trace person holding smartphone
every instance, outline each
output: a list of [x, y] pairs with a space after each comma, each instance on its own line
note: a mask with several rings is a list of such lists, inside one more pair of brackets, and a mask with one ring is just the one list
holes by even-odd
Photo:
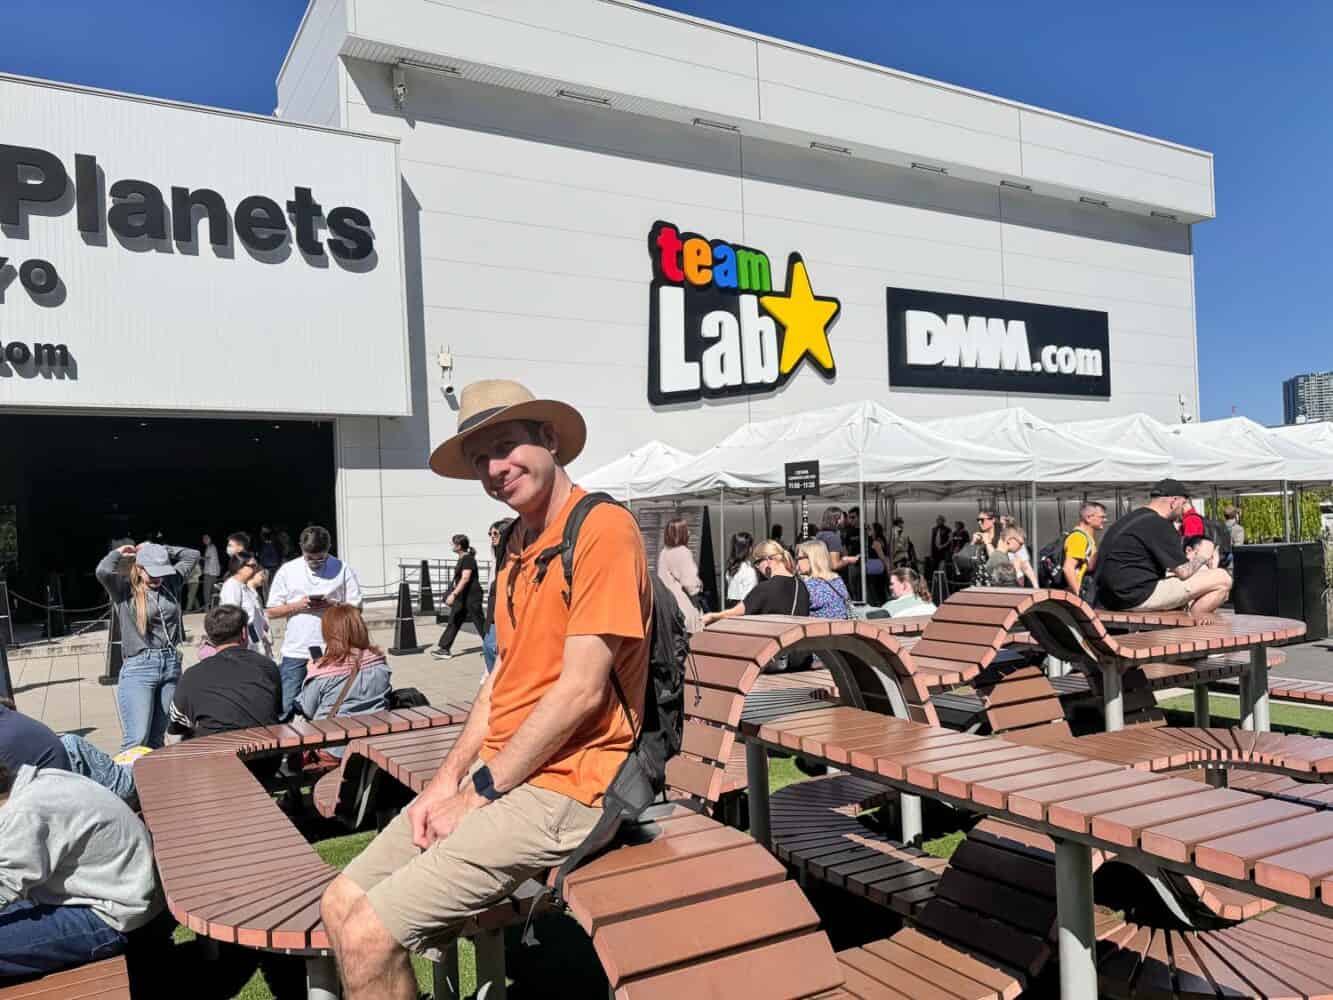
[[362, 594], [358, 578], [354, 571], [330, 552], [331, 536], [326, 528], [313, 525], [303, 530], [299, 538], [301, 556], [282, 565], [274, 575], [267, 602], [268, 618], [287, 620], [279, 667], [282, 684], [282, 718], [289, 717], [306, 676], [310, 659], [319, 657], [323, 641], [322, 616], [328, 608], [344, 604], [362, 607]]

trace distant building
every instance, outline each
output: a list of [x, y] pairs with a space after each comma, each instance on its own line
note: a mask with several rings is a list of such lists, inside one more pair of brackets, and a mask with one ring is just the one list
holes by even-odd
[[1309, 373], [1295, 376], [1283, 382], [1284, 424], [1292, 424], [1326, 420], [1333, 420], [1333, 371], [1318, 373]]

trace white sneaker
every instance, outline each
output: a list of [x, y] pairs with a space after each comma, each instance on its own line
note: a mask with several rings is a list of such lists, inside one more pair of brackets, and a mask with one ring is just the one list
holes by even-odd
[[431, 657], [438, 660], [444, 660], [451, 659], [452, 655], [450, 651], [444, 650], [437, 647], [431, 650]]

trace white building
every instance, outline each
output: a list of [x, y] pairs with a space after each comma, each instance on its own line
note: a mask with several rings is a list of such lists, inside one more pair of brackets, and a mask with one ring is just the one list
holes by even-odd
[[[443, 556], [456, 530], [478, 539], [502, 510], [471, 484], [439, 480], [425, 466], [431, 447], [454, 429], [456, 402], [445, 389], [486, 377], [511, 377], [583, 408], [591, 431], [575, 475], [653, 438], [698, 451], [748, 419], [870, 397], [914, 418], [1021, 405], [1056, 421], [1142, 411], [1171, 422], [1198, 409], [1191, 225], [1215, 214], [1210, 154], [625, 0], [312, 0], [277, 79], [278, 115], [285, 124], [5, 80], [12, 92], [135, 107], [135, 125], [108, 112], [75, 115], [38, 105], [3, 141], [52, 150], [74, 177], [76, 152], [97, 153], [109, 184], [122, 177], [218, 188], [230, 205], [253, 193], [286, 201], [302, 185], [324, 206], [361, 206], [372, 218], [377, 266], [367, 271], [260, 260], [88, 246], [73, 217], [31, 219], [30, 243], [53, 224], [51, 259], [69, 286], [68, 302], [48, 309], [10, 282], [0, 318], [4, 341], [63, 340], [80, 361], [77, 380], [0, 380], [0, 406], [42, 414], [39, 421], [70, 413], [196, 416], [325, 421], [334, 453], [289, 453], [288, 471], [311, 482], [309, 509], [335, 520], [339, 548], [372, 584], [396, 580], [398, 560]], [[200, 525], [226, 531], [236, 520], [216, 483], [217, 506]], [[133, 362], [101, 360], [107, 333], [134, 346]], [[289, 502], [240, 522], [304, 519]], [[248, 421], [233, 450], [251, 458], [271, 442], [253, 443]], [[13, 257], [42, 255], [19, 240], [0, 244]], [[106, 457], [132, 478], [135, 466], [108, 446]]]

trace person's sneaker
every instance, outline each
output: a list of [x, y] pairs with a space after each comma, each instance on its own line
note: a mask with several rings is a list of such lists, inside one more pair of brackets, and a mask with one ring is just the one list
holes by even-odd
[[437, 660], [444, 660], [451, 659], [452, 655], [450, 651], [436, 647], [432, 650], [430, 655]]

